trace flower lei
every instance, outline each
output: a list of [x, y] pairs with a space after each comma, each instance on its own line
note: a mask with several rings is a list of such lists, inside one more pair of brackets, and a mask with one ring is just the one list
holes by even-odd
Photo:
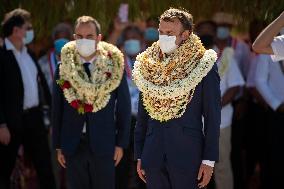
[[190, 102], [193, 96], [195, 88], [198, 84], [207, 74], [211, 69], [217, 58], [215, 51], [211, 50], [206, 50], [203, 46], [199, 38], [195, 34], [191, 34], [188, 40], [187, 40], [177, 49], [166, 58], [161, 52], [158, 42], [155, 43], [145, 51], [137, 56], [132, 74], [134, 81], [139, 89], [142, 93], [143, 104], [146, 110], [149, 114], [151, 118], [161, 121], [166, 121], [174, 118], [178, 118], [182, 116], [186, 109], [187, 104]]
[[99, 42], [97, 46], [96, 57], [95, 61], [90, 63], [90, 68], [91, 75], [90, 79], [84, 69], [79, 53], [76, 49], [76, 45], [74, 41], [73, 41], [66, 44], [63, 48], [61, 54], [61, 63], [59, 69], [59, 74], [60, 78], [57, 82], [62, 89], [65, 97], [68, 102], [74, 108], [78, 110], [78, 113], [83, 114], [86, 112], [96, 112], [104, 108], [108, 104], [110, 97], [110, 93], [118, 87], [121, 81], [123, 74], [124, 67], [124, 63], [123, 54], [114, 46], [105, 42]]
[[227, 71], [229, 67], [230, 61], [234, 53], [234, 52], [233, 48], [229, 47], [228, 47], [224, 48], [224, 49], [222, 53], [222, 57], [221, 55], [220, 61], [218, 65], [218, 72], [220, 76], [221, 79], [225, 74]]

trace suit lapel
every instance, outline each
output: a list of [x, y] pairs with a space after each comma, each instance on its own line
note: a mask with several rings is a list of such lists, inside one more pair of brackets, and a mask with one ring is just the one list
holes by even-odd
[[15, 81], [19, 82], [21, 87], [21, 94], [23, 94], [23, 82], [21, 73], [20, 68], [17, 61], [15, 56], [12, 50], [7, 50], [5, 46], [4, 47], [5, 51], [6, 49], [7, 54], [6, 54], [7, 56], [6, 61], [7, 59], [6, 64], [7, 69], [8, 67], [7, 71], [12, 74], [11, 77], [13, 77]]

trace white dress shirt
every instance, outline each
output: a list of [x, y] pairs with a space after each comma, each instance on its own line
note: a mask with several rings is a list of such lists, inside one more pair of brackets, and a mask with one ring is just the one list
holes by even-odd
[[271, 57], [274, 62], [282, 60], [284, 60], [284, 35], [279, 36], [275, 37], [272, 43], [271, 44], [271, 45], [274, 55], [271, 56]]
[[257, 64], [256, 75], [256, 86], [258, 90], [267, 103], [273, 110], [277, 110], [277, 109], [284, 101], [284, 73], [282, 70], [279, 62], [273, 62], [270, 55], [259, 55]]
[[[227, 70], [221, 78], [220, 83], [221, 96], [223, 97], [223, 96], [227, 90], [233, 87], [242, 86], [245, 84], [244, 80], [237, 62], [235, 57], [236, 57], [235, 53], [230, 59], [229, 61]], [[230, 103], [221, 108], [221, 123], [220, 128], [222, 129], [231, 126], [232, 122], [233, 112], [233, 108], [231, 103]], [[220, 61], [222, 57], [217, 60], [217, 65], [219, 69], [220, 66]], [[216, 47], [214, 49], [218, 54], [219, 50], [217, 47]], [[234, 53], [236, 52], [235, 50]]]
[[[21, 73], [24, 91], [24, 100], [23, 109], [25, 110], [39, 105], [38, 83], [37, 81], [38, 71], [33, 60], [26, 50], [28, 49], [24, 46], [22, 50], [20, 51], [17, 50], [8, 38], [5, 38], [5, 45], [7, 50], [12, 50], [13, 53], [17, 61]], [[13, 77], [13, 75], [11, 72], [11, 77]]]

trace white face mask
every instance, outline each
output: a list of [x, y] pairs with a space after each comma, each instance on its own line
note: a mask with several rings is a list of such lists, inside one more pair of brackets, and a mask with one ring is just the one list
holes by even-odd
[[34, 37], [34, 30], [28, 30], [27, 32], [26, 30], [26, 35], [24, 39], [23, 40], [23, 41], [25, 45], [31, 43], [33, 41]]
[[96, 50], [96, 42], [95, 40], [85, 39], [77, 39], [76, 42], [76, 47], [80, 55], [82, 55], [84, 57], [88, 57], [93, 54]]
[[178, 48], [178, 47], [175, 42], [176, 42], [176, 36], [160, 35], [159, 36], [159, 45], [163, 53], [167, 53], [167, 54], [172, 52], [176, 49]]

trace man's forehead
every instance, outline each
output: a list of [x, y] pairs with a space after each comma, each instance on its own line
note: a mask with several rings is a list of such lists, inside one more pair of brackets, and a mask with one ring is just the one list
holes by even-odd
[[159, 26], [159, 30], [170, 30], [174, 31], [181, 30], [179, 29], [183, 26], [182, 25], [178, 18], [174, 18], [169, 21], [161, 20]]
[[82, 31], [86, 32], [86, 31], [94, 33], [96, 33], [96, 28], [94, 24], [90, 23], [82, 23], [78, 24], [75, 28], [75, 30], [76, 34], [78, 32], [82, 32]]

